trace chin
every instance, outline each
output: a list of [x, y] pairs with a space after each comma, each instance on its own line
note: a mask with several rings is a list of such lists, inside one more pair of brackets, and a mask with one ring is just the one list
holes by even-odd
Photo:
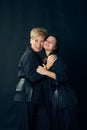
[[36, 52], [40, 52], [41, 50], [42, 49], [37, 49]]
[[48, 49], [48, 47], [44, 47], [44, 49]]

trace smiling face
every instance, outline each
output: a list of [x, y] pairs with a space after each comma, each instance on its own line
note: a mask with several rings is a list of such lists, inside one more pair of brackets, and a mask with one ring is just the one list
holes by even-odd
[[42, 50], [44, 42], [44, 40], [47, 35], [47, 30], [43, 28], [33, 28], [30, 33], [30, 40], [31, 48], [36, 52], [38, 52]]
[[32, 39], [31, 37], [30, 41], [31, 47], [35, 52], [40, 52], [42, 50], [44, 42], [44, 37], [40, 36], [38, 36]]
[[55, 37], [54, 36], [50, 36], [45, 40], [44, 45], [45, 46], [43, 46], [45, 50], [50, 51], [50, 52], [56, 49], [57, 47], [56, 46], [56, 42], [57, 42]]

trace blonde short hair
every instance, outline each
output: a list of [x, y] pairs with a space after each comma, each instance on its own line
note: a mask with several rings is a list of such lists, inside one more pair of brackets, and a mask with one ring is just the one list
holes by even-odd
[[38, 28], [33, 28], [30, 33], [30, 38], [33, 39], [39, 36], [42, 36], [44, 38], [48, 35], [47, 30], [44, 28], [36, 27]]

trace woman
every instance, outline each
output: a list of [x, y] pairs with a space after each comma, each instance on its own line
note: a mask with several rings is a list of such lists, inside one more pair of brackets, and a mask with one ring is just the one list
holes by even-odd
[[[17, 108], [18, 112], [17, 117], [18, 115], [18, 122], [17, 120], [18, 126], [18, 130], [49, 130], [49, 123], [46, 111], [46, 106], [44, 105], [44, 101], [43, 84], [44, 79], [45, 81], [46, 76], [41, 75], [36, 72], [36, 67], [37, 69], [38, 65], [42, 65], [42, 61], [39, 55], [38, 56], [38, 52], [40, 52], [43, 46], [44, 40], [47, 35], [47, 30], [43, 28], [33, 28], [30, 33], [30, 45], [29, 45], [24, 53], [21, 58], [19, 63], [18, 70], [18, 77], [21, 79], [26, 79], [27, 83], [26, 87], [23, 90], [23, 92], [20, 92], [18, 91], [15, 96], [15, 100], [17, 104]], [[52, 55], [52, 58], [54, 61], [55, 57], [54, 59]]]
[[45, 91], [47, 88], [48, 86], [49, 91], [46, 95], [45, 97], [50, 97], [50, 102], [46, 102], [49, 104], [50, 104], [51, 112], [51, 119], [52, 129], [55, 130], [76, 130], [77, 128], [76, 120], [77, 120], [76, 116], [77, 106], [77, 102], [78, 102], [75, 94], [70, 87], [70, 86], [67, 74], [67, 67], [63, 60], [62, 59], [58, 54], [59, 46], [59, 41], [57, 37], [58, 36], [53, 35], [49, 35], [46, 39], [44, 43], [44, 49], [42, 53], [41, 54], [42, 58], [44, 59], [44, 63], [46, 63], [46, 59], [49, 59], [48, 55], [49, 56], [51, 54], [55, 54], [57, 55], [57, 59], [54, 63], [52, 67], [48, 70], [48, 68], [44, 66], [45, 67], [39, 66], [38, 67], [36, 70], [39, 74], [46, 75], [48, 78], [44, 81], [44, 85]]

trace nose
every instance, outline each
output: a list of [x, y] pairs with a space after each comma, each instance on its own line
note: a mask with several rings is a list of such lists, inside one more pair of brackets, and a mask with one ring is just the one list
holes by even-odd
[[38, 42], [37, 45], [38, 47], [42, 47], [43, 43], [42, 45], [42, 42]]
[[50, 41], [46, 40], [45, 42], [46, 44], [50, 44]]

